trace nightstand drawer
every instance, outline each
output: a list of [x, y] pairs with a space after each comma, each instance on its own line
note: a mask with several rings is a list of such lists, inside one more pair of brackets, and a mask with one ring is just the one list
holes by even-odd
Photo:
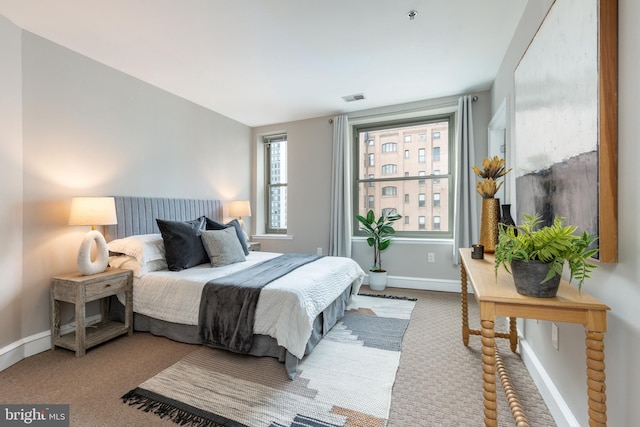
[[112, 295], [115, 293], [124, 292], [127, 288], [129, 278], [127, 276], [120, 277], [111, 279], [96, 283], [87, 284], [85, 289], [86, 295], [86, 301], [90, 301]]

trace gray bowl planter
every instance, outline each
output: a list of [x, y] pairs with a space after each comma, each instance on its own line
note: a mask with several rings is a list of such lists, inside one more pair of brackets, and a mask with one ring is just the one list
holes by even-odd
[[549, 271], [550, 267], [549, 263], [537, 260], [524, 261], [517, 259], [512, 259], [511, 264], [511, 269], [516, 290], [520, 294], [527, 296], [542, 298], [550, 298], [555, 297], [559, 288], [561, 276], [557, 275], [543, 283], [543, 282]]

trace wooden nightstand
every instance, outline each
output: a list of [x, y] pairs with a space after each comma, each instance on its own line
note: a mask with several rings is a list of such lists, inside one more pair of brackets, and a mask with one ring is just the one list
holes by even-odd
[[261, 243], [259, 242], [247, 242], [248, 247], [249, 251], [260, 251], [261, 249]]
[[[133, 275], [131, 270], [109, 269], [99, 274], [84, 276], [80, 272], [61, 275], [51, 278], [51, 327], [52, 349], [57, 346], [76, 351], [76, 357], [81, 357], [85, 355], [87, 349], [101, 343], [123, 334], [131, 335], [133, 331], [133, 292], [132, 285]], [[76, 330], [60, 336], [60, 315], [59, 304], [60, 300], [75, 304], [75, 314]], [[125, 291], [125, 323], [110, 321], [109, 310], [109, 297]], [[101, 323], [86, 328], [85, 311], [87, 302], [101, 299]]]

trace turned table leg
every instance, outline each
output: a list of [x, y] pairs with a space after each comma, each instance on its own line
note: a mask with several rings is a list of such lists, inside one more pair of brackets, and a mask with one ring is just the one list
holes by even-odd
[[465, 267], [461, 262], [461, 292], [462, 314], [462, 332], [463, 344], [468, 347], [469, 341], [469, 332], [468, 309], [468, 302], [467, 279], [467, 273]]
[[494, 320], [481, 320], [481, 331], [482, 355], [484, 409], [485, 420], [484, 422], [486, 427], [497, 427], [496, 376], [495, 339]]
[[600, 332], [586, 331], [586, 340], [588, 400], [589, 427], [603, 427], [607, 425], [606, 406], [605, 365], [604, 360], [604, 333]]
[[517, 350], [518, 339], [517, 332], [516, 318], [514, 317], [509, 317], [509, 331], [510, 349], [514, 354]]
[[511, 411], [517, 427], [529, 427], [529, 423], [515, 389], [512, 383], [499, 351], [497, 347], [495, 349], [496, 371], [501, 383]]

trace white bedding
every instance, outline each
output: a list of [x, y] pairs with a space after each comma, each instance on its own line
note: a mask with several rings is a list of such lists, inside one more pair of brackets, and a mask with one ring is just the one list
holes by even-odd
[[[353, 284], [352, 294], [357, 294], [365, 273], [356, 262], [349, 258], [327, 256], [302, 266], [265, 286], [261, 291], [256, 310], [254, 333], [271, 336], [291, 353], [300, 359], [304, 356], [306, 344], [311, 335], [314, 319], [349, 286]], [[258, 252], [250, 252], [245, 262], [214, 268], [206, 264], [178, 272], [166, 271], [151, 272], [134, 279], [133, 300], [134, 312], [165, 321], [197, 326], [201, 293], [205, 283], [212, 279], [235, 272], [267, 259], [277, 257], [280, 253]]]

